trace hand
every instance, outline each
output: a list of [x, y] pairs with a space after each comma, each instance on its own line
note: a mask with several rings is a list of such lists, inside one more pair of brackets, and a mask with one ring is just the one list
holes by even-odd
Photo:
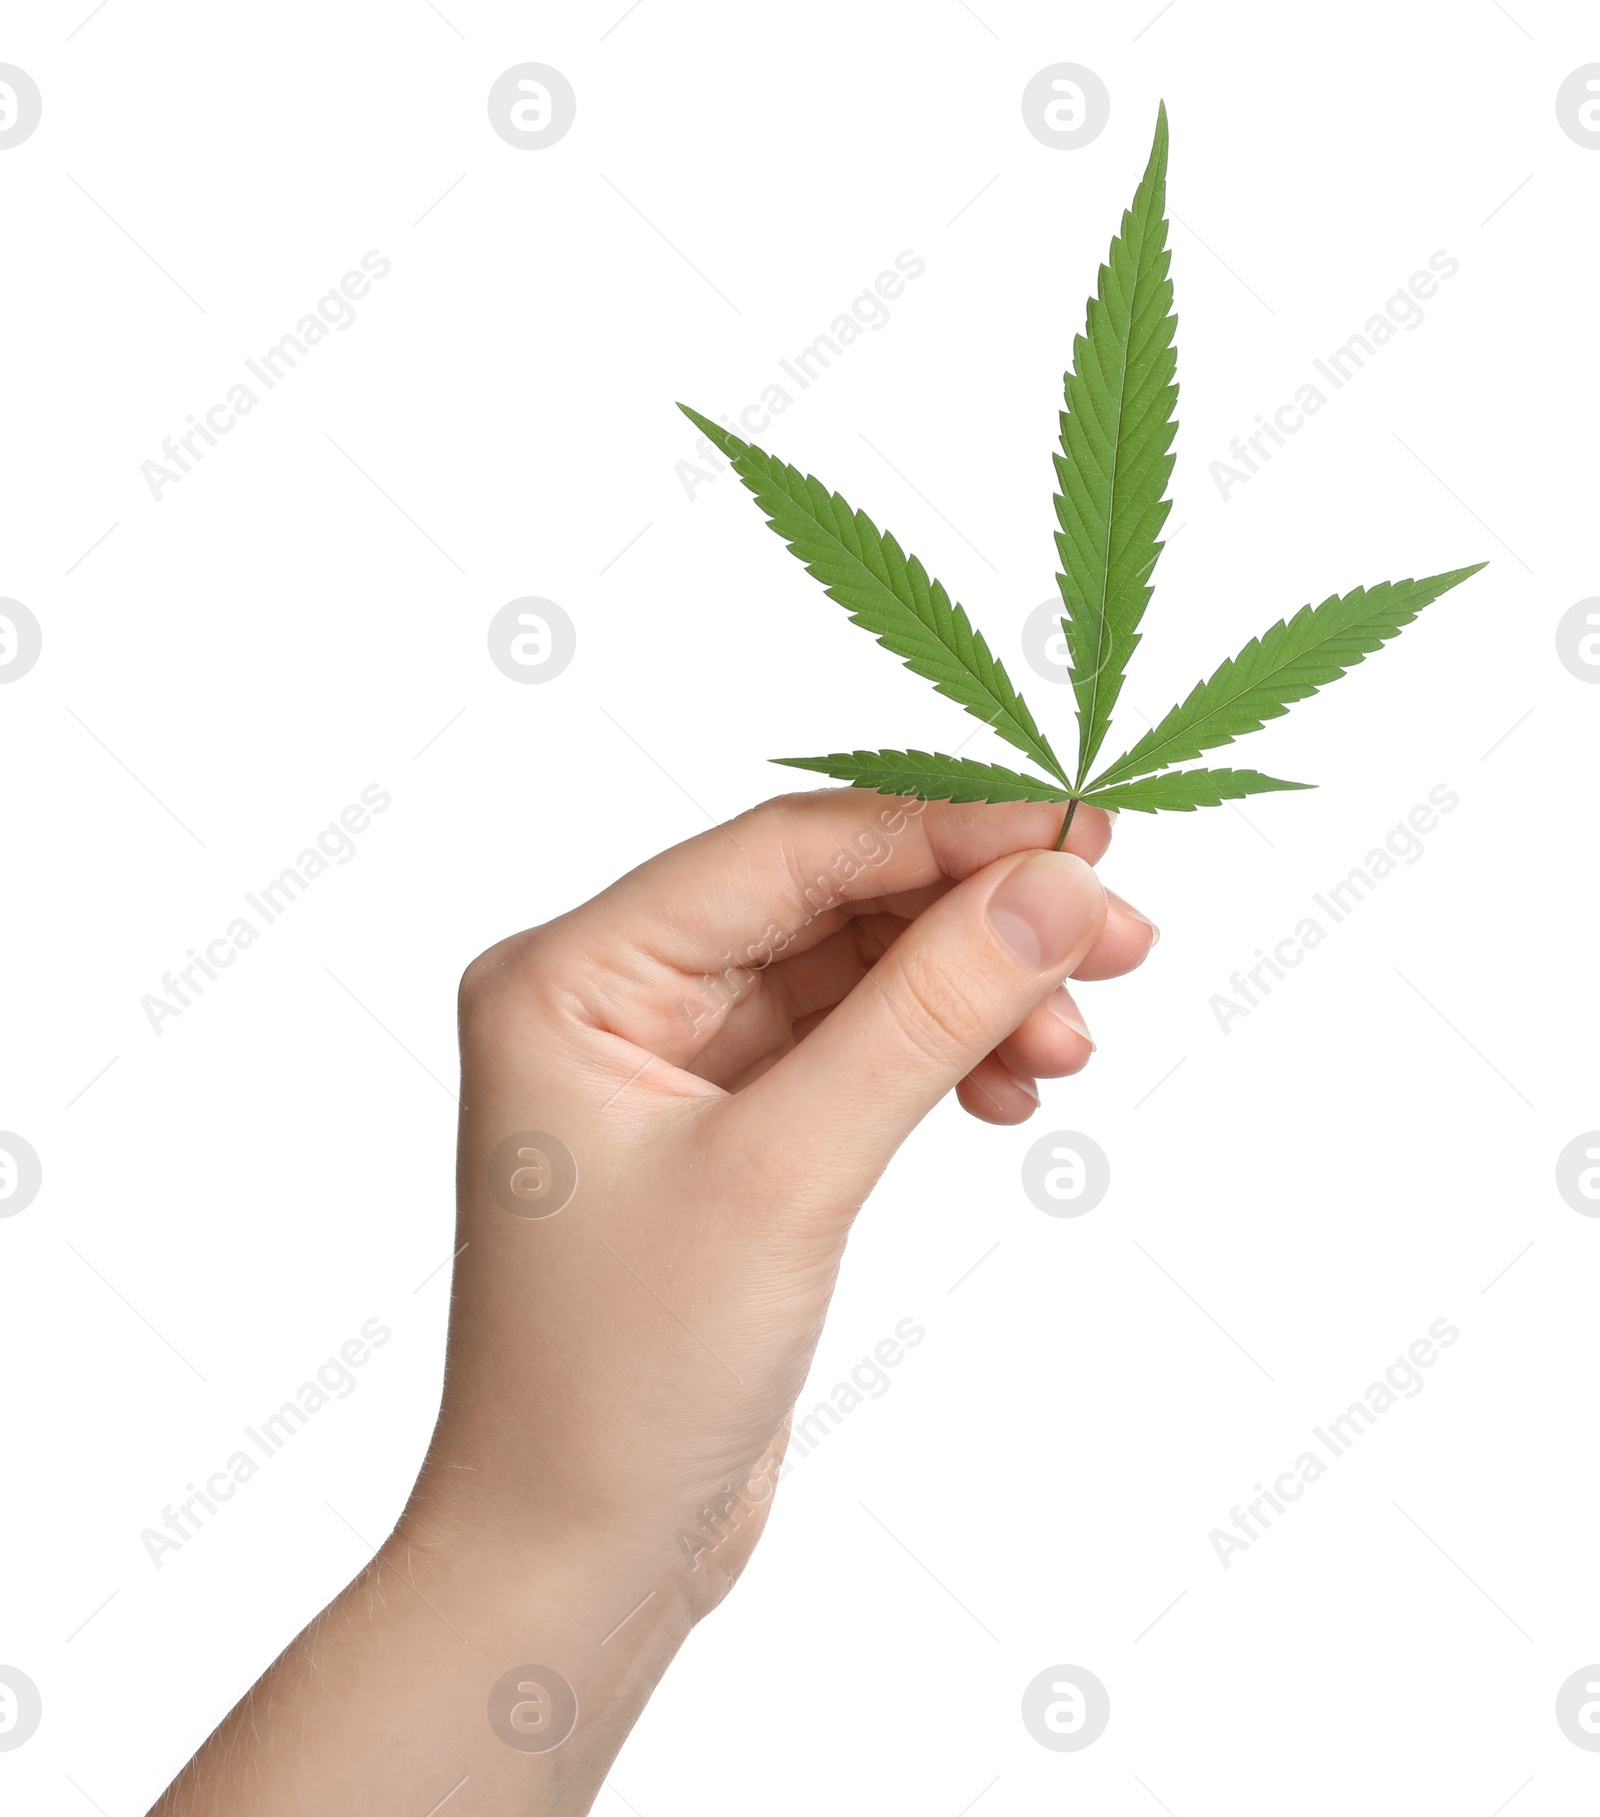
[[[337, 1657], [309, 1630], [256, 1691], [273, 1716], [242, 1706], [211, 1745], [231, 1759], [250, 1746], [252, 1786], [275, 1788], [282, 1805], [231, 1795], [228, 1811], [384, 1812], [469, 1774], [451, 1812], [585, 1811], [616, 1749], [682, 1636], [725, 1595], [755, 1545], [853, 1217], [902, 1139], [949, 1090], [979, 1119], [1018, 1124], [1038, 1105], [1033, 1079], [1077, 1072], [1093, 1046], [1063, 979], [1114, 977], [1144, 960], [1155, 928], [1102, 888], [1091, 866], [1110, 841], [1106, 815], [1080, 810], [1067, 853], [1053, 853], [1057, 808], [905, 803], [850, 790], [781, 798], [647, 862], [577, 911], [493, 946], [469, 967], [461, 986], [462, 1099], [457, 1260], [445, 1392], [435, 1439], [405, 1517], [368, 1572], [336, 1605]], [[579, 1720], [560, 1749], [525, 1754], [497, 1739], [483, 1713], [491, 1687], [509, 1668], [535, 1661], [560, 1673], [576, 1693]], [[204, 1754], [159, 1810], [197, 1817], [206, 1780]]]

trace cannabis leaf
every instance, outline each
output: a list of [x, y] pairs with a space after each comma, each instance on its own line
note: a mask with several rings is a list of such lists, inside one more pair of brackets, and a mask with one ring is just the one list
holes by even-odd
[[1194, 769], [1143, 778], [1127, 783], [1092, 790], [1080, 798], [1111, 810], [1126, 808], [1149, 812], [1165, 810], [1189, 811], [1258, 793], [1309, 788], [1313, 785], [1277, 779], [1252, 770], [1222, 769]]
[[1014, 800], [1067, 802], [1072, 793], [1065, 783], [1045, 781], [992, 764], [912, 750], [839, 752], [825, 757], [773, 759], [789, 767], [819, 772], [856, 787], [931, 800], [1003, 802]]
[[1246, 770], [1173, 768], [1256, 729], [1364, 660], [1434, 600], [1480, 570], [1482, 563], [1423, 578], [1357, 588], [1280, 621], [1228, 659], [1131, 747], [1091, 779], [1140, 632], [1170, 504], [1165, 495], [1173, 464], [1176, 359], [1165, 206], [1169, 127], [1162, 105], [1147, 167], [1108, 253], [1064, 382], [1055, 506], [1065, 636], [1078, 718], [1077, 766], [1071, 779], [1001, 665], [962, 608], [893, 537], [819, 482], [683, 405], [679, 407], [727, 458], [777, 533], [857, 625], [1047, 772], [1043, 778], [974, 759], [910, 750], [859, 750], [777, 762], [887, 794], [963, 802], [1046, 801], [1066, 804], [1057, 847], [1063, 845], [1079, 801], [1146, 812], [1190, 811], [1255, 794], [1312, 787]]
[[1075, 338], [1073, 370], [1064, 376], [1065, 408], [1060, 417], [1061, 452], [1054, 457], [1059, 490], [1055, 500], [1064, 630], [1079, 718], [1078, 778], [1081, 785], [1104, 739], [1151, 591], [1150, 577], [1163, 545], [1157, 539], [1171, 506], [1164, 495], [1173, 464], [1176, 355], [1164, 208], [1168, 133], [1163, 104], [1146, 170], [1099, 275], [1097, 295], [1087, 305], [1086, 333]]
[[1355, 666], [1414, 619], [1427, 604], [1480, 570], [1484, 563], [1421, 579], [1384, 583], [1303, 607], [1290, 621], [1281, 620], [1226, 661], [1090, 785], [1091, 790], [1183, 762], [1256, 729]]
[[1001, 665], [963, 611], [915, 557], [907, 557], [896, 540], [820, 482], [727, 431], [684, 404], [678, 407], [730, 461], [777, 533], [835, 601], [907, 665], [1065, 783], [1064, 770]]

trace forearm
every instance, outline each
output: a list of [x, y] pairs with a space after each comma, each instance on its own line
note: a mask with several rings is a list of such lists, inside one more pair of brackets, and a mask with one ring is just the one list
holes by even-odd
[[615, 1754], [693, 1622], [677, 1582], [579, 1534], [511, 1543], [411, 1513], [366, 1569], [288, 1648], [235, 1708], [156, 1806], [151, 1817], [387, 1817], [406, 1812], [425, 1817], [447, 1799], [450, 1817], [567, 1816], [588, 1811]]

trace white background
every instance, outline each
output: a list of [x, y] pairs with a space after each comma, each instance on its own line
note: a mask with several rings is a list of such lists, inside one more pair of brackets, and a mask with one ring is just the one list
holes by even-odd
[[[868, 647], [721, 477], [689, 498], [675, 467], [695, 441], [672, 400], [735, 413], [907, 248], [927, 271], [761, 438], [888, 523], [969, 606], [1049, 724], [1068, 724], [1071, 695], [1026, 668], [1017, 632], [1053, 583], [1050, 449], [1070, 339], [1166, 98], [1181, 394], [1171, 536], [1119, 722], [1129, 738], [1253, 630], [1338, 588], [1491, 559], [1382, 655], [1257, 739], [1239, 759], [1322, 787], [1191, 816], [1123, 817], [1104, 875], [1165, 930], [1139, 976], [1081, 992], [1100, 1050], [1025, 1129], [997, 1133], [944, 1106], [902, 1153], [858, 1227], [811, 1387], [819, 1398], [903, 1318], [927, 1339], [785, 1482], [769, 1533], [737, 1595], [687, 1645], [618, 1761], [597, 1811], [1169, 1812], [1591, 1809], [1600, 1765], [1556, 1727], [1556, 1688], [1600, 1653], [1594, 1446], [1600, 1228], [1556, 1193], [1556, 1154], [1599, 1120], [1592, 1076], [1595, 690], [1557, 661], [1555, 624], [1594, 583], [1595, 156], [1559, 130], [1555, 90], [1600, 44], [1577, 0], [1317, 5], [876, 5], [498, 4], [212, 5], [11, 5], [0, 49], [44, 94], [40, 129], [0, 159], [4, 348], [0, 584], [44, 625], [43, 660], [0, 697], [5, 862], [0, 1120], [42, 1155], [42, 1193], [0, 1229], [5, 1448], [0, 1657], [40, 1685], [44, 1724], [0, 1765], [6, 1811], [139, 1813], [282, 1644], [359, 1568], [398, 1512], [431, 1425], [441, 1363], [451, 1229], [454, 981], [486, 943], [570, 906], [646, 855], [786, 786], [767, 755], [960, 737], [953, 708]], [[159, 1571], [139, 1536], [370, 1317], [394, 1331], [359, 1380]], [[394, 801], [332, 872], [158, 1037], [139, 1001], [373, 782]], [[1222, 1569], [1208, 1535], [1440, 1317], [1461, 1339], [1262, 1541]], [[139, 470], [374, 247], [394, 268], [338, 331], [158, 503]], [[1461, 271], [1258, 475], [1223, 499], [1207, 470], [1441, 248]], [[1461, 803], [1273, 995], [1223, 1033], [1210, 1002], [1440, 783]], [[1088, 1131], [1111, 1156], [1111, 1191], [1082, 1219], [1048, 1219], [1021, 1192], [1020, 1157], [1051, 1128]], [[557, 600], [577, 624], [577, 660], [546, 686], [509, 682], [486, 657], [489, 617], [523, 593]], [[490, 82], [527, 59], [564, 71], [579, 99], [575, 128], [547, 151], [516, 151], [489, 129]], [[1022, 1687], [1056, 1663], [1084, 1665], [1110, 1688], [1110, 1727], [1083, 1753], [1047, 1752], [1021, 1724]], [[1058, 60], [1089, 65], [1111, 91], [1110, 126], [1082, 150], [1048, 150], [1022, 124], [1023, 85]]]

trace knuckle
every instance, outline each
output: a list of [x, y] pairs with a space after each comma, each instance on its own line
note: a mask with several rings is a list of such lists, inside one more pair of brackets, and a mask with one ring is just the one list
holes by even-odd
[[458, 1015], [463, 1028], [481, 1023], [512, 997], [522, 998], [531, 982], [539, 976], [544, 948], [543, 929], [536, 928], [510, 936], [489, 947], [472, 960], [461, 975], [457, 992]]
[[503, 948], [507, 943], [502, 942], [477, 955], [466, 967], [460, 978], [457, 991], [458, 1008], [463, 1020], [477, 1014], [502, 989], [504, 972]]
[[943, 1066], [966, 1065], [975, 1052], [986, 1051], [990, 1044], [984, 1006], [970, 984], [945, 963], [927, 953], [908, 957], [899, 977], [903, 1013], [900, 1020], [925, 1055]]

